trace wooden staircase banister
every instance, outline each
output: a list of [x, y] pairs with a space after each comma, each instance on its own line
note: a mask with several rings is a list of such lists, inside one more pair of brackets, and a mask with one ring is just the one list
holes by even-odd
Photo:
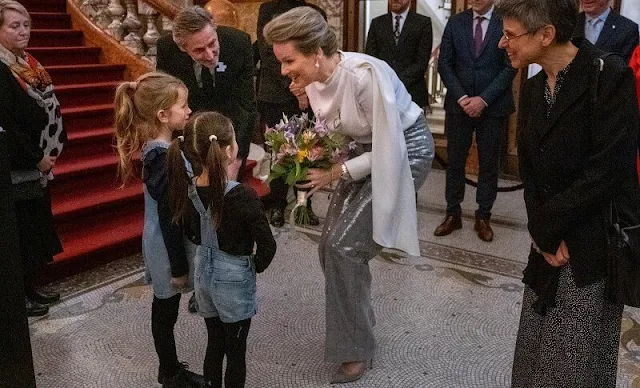
[[173, 4], [165, 0], [141, 0], [145, 3], [149, 5], [159, 11], [162, 15], [167, 17], [172, 20], [173, 20], [179, 11], [179, 8]]
[[[83, 13], [76, 1], [72, 0], [67, 0], [67, 11], [71, 19], [71, 24], [74, 29], [83, 31], [85, 40], [88, 45], [102, 48], [102, 52], [100, 58], [102, 63], [115, 64], [125, 64], [126, 68], [124, 76], [126, 80], [133, 80], [140, 76], [154, 69], [154, 65], [142, 58], [134, 54], [112, 37], [107, 34]], [[154, 2], [160, 0], [150, 0]]]

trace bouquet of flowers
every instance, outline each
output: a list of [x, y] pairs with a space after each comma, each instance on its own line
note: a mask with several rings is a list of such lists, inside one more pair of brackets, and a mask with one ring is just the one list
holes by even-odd
[[[345, 136], [330, 130], [322, 119], [310, 120], [307, 113], [288, 118], [284, 115], [280, 123], [271, 128], [267, 128], [265, 132], [266, 143], [272, 149], [272, 165], [269, 177], [269, 181], [282, 176], [288, 185], [303, 184], [309, 168], [329, 169], [334, 163], [344, 162], [347, 158], [349, 149], [354, 147], [354, 141], [348, 144]], [[290, 217], [290, 223], [303, 225], [308, 224], [308, 216], [306, 192], [308, 189], [298, 189], [298, 193], [295, 206]]]

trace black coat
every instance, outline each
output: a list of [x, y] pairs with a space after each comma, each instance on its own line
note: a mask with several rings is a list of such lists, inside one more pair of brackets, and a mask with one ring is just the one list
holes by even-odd
[[17, 81], [10, 70], [4, 63], [0, 62], [0, 126], [7, 132], [8, 148], [10, 155], [11, 170], [35, 169], [45, 155], [39, 145], [41, 134], [48, 123], [48, 116], [43, 108], [39, 106], [35, 100], [27, 94]]
[[[603, 53], [584, 39], [570, 67], [548, 118], [546, 113], [547, 105], [544, 98], [546, 75], [544, 71], [527, 81], [521, 95], [518, 122], [518, 154], [530, 235], [542, 251], [555, 254], [562, 240], [566, 241], [569, 252], [569, 262], [576, 285], [582, 286], [603, 278], [606, 273], [606, 242], [604, 212], [615, 195], [637, 190], [636, 156], [639, 121], [632, 71], [620, 57], [612, 56], [607, 59], [600, 77], [598, 92], [594, 93], [596, 68], [593, 62]], [[525, 282], [537, 290], [557, 272], [532, 248], [525, 274]], [[593, 104], [592, 95], [597, 95], [597, 103]]]
[[239, 146], [238, 157], [243, 158], [247, 156], [257, 118], [257, 112], [253, 81], [253, 60], [252, 49], [249, 35], [244, 32], [230, 27], [218, 26], [217, 31], [220, 47], [220, 55], [218, 65], [215, 72], [215, 86], [213, 95], [206, 95], [203, 89], [198, 86], [193, 67], [194, 61], [188, 54], [182, 51], [173, 40], [171, 35], [164, 36], [158, 40], [157, 49], [157, 69], [172, 75], [182, 80], [186, 85], [189, 91], [188, 103], [192, 111], [218, 111], [226, 115], [232, 120], [236, 133], [236, 140]]
[[367, 36], [365, 53], [385, 61], [391, 66], [407, 89], [415, 103], [422, 107], [428, 106], [428, 95], [425, 77], [431, 54], [433, 39], [431, 18], [409, 11], [401, 32], [397, 46], [394, 39], [392, 13], [388, 13], [373, 19]]
[[[612, 10], [608, 16], [604, 24], [595, 46], [603, 51], [617, 54], [622, 56], [628, 64], [635, 48], [638, 46], [640, 37], [637, 24], [629, 19], [616, 13]], [[584, 37], [584, 31], [586, 19], [585, 13], [581, 12], [578, 17], [576, 28], [574, 31], [574, 37]]]
[[281, 66], [273, 52], [272, 46], [266, 43], [263, 33], [264, 27], [267, 23], [277, 16], [297, 7], [304, 6], [308, 6], [313, 8], [320, 12], [326, 21], [326, 13], [318, 7], [312, 4], [297, 0], [276, 0], [262, 3], [259, 9], [257, 25], [257, 44], [260, 56], [260, 67], [259, 82], [257, 90], [257, 99], [264, 102], [278, 104], [292, 104], [294, 107], [298, 105], [297, 99], [289, 90], [289, 85], [291, 81], [289, 77], [281, 75]]
[[476, 58], [473, 41], [473, 13], [470, 9], [451, 17], [446, 26], [443, 34], [438, 65], [438, 70], [443, 82], [447, 89], [444, 106], [445, 110], [448, 114], [466, 114], [457, 102], [463, 95], [474, 96], [480, 96], [489, 106], [483, 110], [483, 115], [498, 117], [507, 116], [515, 111], [511, 87], [516, 72], [511, 66], [505, 51], [497, 47], [502, 35], [502, 18], [494, 11], [489, 23], [480, 55]]

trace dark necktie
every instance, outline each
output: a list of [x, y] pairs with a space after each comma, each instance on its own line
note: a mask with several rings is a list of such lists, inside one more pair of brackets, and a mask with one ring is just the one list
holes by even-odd
[[482, 22], [485, 18], [483, 16], [480, 16], [476, 17], [476, 21], [477, 20], [474, 33], [474, 47], [476, 56], [477, 58], [480, 54], [482, 46], [483, 40]]
[[396, 15], [395, 18], [394, 31], [393, 29], [394, 39], [397, 46], [399, 40], [400, 34], [400, 21], [402, 17], [401, 15]]
[[202, 66], [201, 72], [201, 76], [202, 86], [203, 90], [210, 90], [214, 88], [215, 84], [211, 71], [206, 66]]

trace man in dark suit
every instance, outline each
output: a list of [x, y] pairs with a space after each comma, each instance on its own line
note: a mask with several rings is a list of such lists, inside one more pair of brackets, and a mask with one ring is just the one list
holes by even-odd
[[516, 71], [512, 68], [504, 51], [497, 46], [502, 34], [502, 20], [494, 11], [493, 0], [471, 0], [472, 8], [451, 17], [445, 28], [440, 49], [439, 72], [447, 91], [444, 107], [446, 114], [445, 121], [448, 161], [445, 195], [447, 203], [447, 216], [434, 232], [435, 236], [445, 236], [462, 227], [460, 203], [464, 200], [465, 182], [465, 165], [472, 139], [472, 135], [475, 130], [479, 161], [478, 187], [476, 197], [478, 208], [475, 214], [475, 230], [482, 241], [493, 241], [493, 231], [490, 225], [491, 209], [496, 198], [499, 173], [500, 143], [502, 129], [506, 119], [515, 109], [511, 90], [512, 82]]
[[609, 7], [610, 0], [580, 0], [583, 11], [579, 15], [574, 33], [574, 37], [584, 37], [598, 48], [606, 52], [614, 53], [622, 56], [627, 64], [628, 63], [635, 48], [639, 43], [640, 36], [637, 24], [623, 16], [619, 15]]
[[409, 9], [411, 0], [388, 0], [390, 13], [372, 19], [366, 43], [365, 53], [385, 61], [393, 68], [407, 89], [415, 103], [424, 108], [428, 105], [428, 94], [426, 85], [425, 76], [431, 54], [433, 40], [431, 18], [421, 15]]
[[231, 179], [239, 179], [246, 159], [257, 118], [257, 111], [253, 85], [253, 60], [251, 43], [249, 35], [232, 27], [217, 26], [211, 15], [201, 7], [196, 6], [183, 9], [174, 20], [173, 34], [159, 38], [157, 46], [157, 69], [170, 74], [182, 80], [189, 90], [188, 104], [193, 111], [219, 111], [231, 119], [235, 129], [238, 146], [238, 159], [228, 172]]
[[[305, 112], [312, 114], [305, 94], [297, 97], [288, 89], [291, 82], [289, 77], [281, 75], [280, 62], [276, 59], [271, 46], [266, 43], [263, 33], [264, 26], [275, 17], [294, 8], [302, 6], [309, 6], [320, 12], [326, 20], [326, 15], [324, 11], [316, 6], [308, 3], [303, 0], [272, 0], [260, 5], [257, 24], [258, 46], [260, 57], [260, 64], [259, 81], [257, 91], [258, 108], [263, 124], [273, 128], [283, 117], [283, 113], [288, 117]], [[270, 223], [278, 228], [284, 225], [284, 211], [287, 204], [287, 196], [289, 187], [281, 177], [270, 182], [271, 192], [267, 201], [271, 210]], [[319, 225], [319, 219], [313, 212], [311, 208], [311, 198], [307, 204], [309, 211], [309, 224], [314, 225]]]

